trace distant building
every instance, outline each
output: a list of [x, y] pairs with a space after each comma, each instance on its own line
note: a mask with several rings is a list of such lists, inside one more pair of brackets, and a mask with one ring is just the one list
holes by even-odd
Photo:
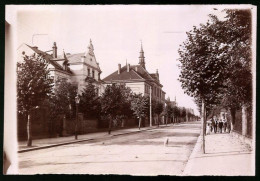
[[132, 65], [128, 64], [122, 67], [121, 68], [121, 64], [118, 64], [118, 69], [111, 74], [104, 78], [103, 81], [105, 85], [110, 85], [113, 83], [119, 84], [123, 84], [130, 88], [133, 92], [138, 94], [140, 93], [145, 96], [150, 96], [151, 94], [152, 99], [153, 99], [160, 102], [165, 103], [165, 93], [162, 89], [163, 85], [160, 83], [158, 70], [154, 73], [150, 73], [146, 70], [144, 53], [142, 45], [141, 44], [141, 49], [139, 59], [139, 64], [137, 65]]
[[173, 107], [177, 107], [178, 105], [176, 99], [176, 96], [174, 101], [172, 101], [170, 99], [170, 97], [168, 97], [166, 101], [166, 104], [171, 105]]
[[[57, 55], [57, 50], [58, 48], [55, 41], [53, 45], [52, 50], [46, 51], [39, 50], [38, 47], [24, 44], [18, 48], [18, 57], [21, 57], [20, 61], [22, 61], [22, 55], [26, 55], [30, 56], [34, 54], [41, 54], [49, 64], [48, 69], [49, 67], [50, 73], [50, 78], [55, 81], [59, 79], [65, 79], [70, 82], [77, 85], [79, 94], [87, 84], [86, 80], [91, 77], [95, 80], [94, 84], [96, 87], [98, 94], [100, 95], [104, 89], [102, 82], [100, 79], [100, 75], [102, 72], [96, 59], [94, 52], [94, 48], [91, 39], [90, 43], [86, 52], [74, 54], [66, 53], [65, 54], [64, 50], [62, 55]], [[52, 54], [47, 53], [52, 51]]]

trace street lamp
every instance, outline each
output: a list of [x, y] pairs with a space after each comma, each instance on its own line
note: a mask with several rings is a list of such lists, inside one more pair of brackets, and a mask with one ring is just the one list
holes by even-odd
[[77, 128], [78, 124], [77, 126], [78, 122], [78, 105], [80, 101], [80, 99], [78, 95], [78, 93], [75, 98], [76, 106], [76, 119], [75, 132], [75, 139], [77, 139], [77, 135], [78, 137], [77, 132], [78, 131]]

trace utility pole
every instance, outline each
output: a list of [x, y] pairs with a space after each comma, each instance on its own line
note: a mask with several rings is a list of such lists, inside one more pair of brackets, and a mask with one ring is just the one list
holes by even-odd
[[152, 127], [152, 88], [150, 85], [150, 127]]

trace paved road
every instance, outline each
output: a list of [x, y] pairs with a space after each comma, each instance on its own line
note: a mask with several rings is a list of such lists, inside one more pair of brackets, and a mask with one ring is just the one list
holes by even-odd
[[[199, 135], [200, 129], [200, 122], [195, 123], [185, 123], [168, 127], [161, 128], [140, 132], [139, 133], [116, 136], [97, 140], [72, 144], [46, 149], [22, 153], [18, 153], [19, 165], [19, 173], [22, 174], [78, 174], [108, 174], [141, 175], [180, 175], [184, 168]], [[164, 148], [164, 141], [168, 136], [169, 140], [169, 145]]]

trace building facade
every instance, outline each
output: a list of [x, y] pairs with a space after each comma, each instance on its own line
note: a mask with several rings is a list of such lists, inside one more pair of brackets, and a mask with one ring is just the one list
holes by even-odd
[[[89, 49], [82, 53], [70, 54], [63, 51], [63, 55], [57, 55], [57, 50], [58, 48], [55, 41], [53, 45], [52, 50], [48, 51], [43, 51], [38, 49], [38, 47], [24, 44], [18, 48], [18, 57], [20, 57], [19, 62], [23, 60], [22, 56], [26, 55], [30, 56], [34, 54], [39, 54], [43, 56], [45, 60], [49, 63], [48, 69], [50, 70], [50, 78], [54, 80], [54, 82], [59, 79], [65, 79], [73, 84], [77, 85], [79, 94], [81, 93], [84, 88], [87, 84], [87, 79], [91, 77], [94, 79], [94, 84], [99, 95], [100, 95], [104, 89], [104, 87], [100, 78], [101, 70], [99, 64], [96, 59], [94, 52], [94, 47], [91, 40], [90, 41], [88, 48]], [[47, 53], [52, 51], [52, 54]]]
[[[158, 70], [154, 73], [150, 73], [146, 70], [144, 53], [142, 45], [141, 44], [141, 49], [139, 59], [139, 64], [137, 65], [133, 65], [127, 64], [121, 68], [121, 64], [118, 64], [118, 69], [111, 74], [109, 75], [105, 78], [103, 80], [105, 86], [113, 84], [113, 83], [118, 84], [122, 84], [130, 88], [133, 92], [137, 94], [141, 94], [144, 96], [148, 96], [151, 98], [150, 101], [150, 105], [153, 105], [151, 100], [162, 103], [165, 108], [165, 93], [162, 89], [163, 85], [160, 83]], [[153, 117], [153, 119], [151, 115], [153, 115], [151, 106], [150, 107], [150, 125], [154, 120], [154, 124], [158, 124], [158, 120], [157, 116]], [[166, 123], [163, 115], [160, 120], [162, 123]]]
[[164, 104], [165, 102], [165, 93], [162, 89], [163, 85], [160, 83], [158, 70], [154, 73], [150, 73], [146, 70], [144, 53], [142, 45], [141, 44], [141, 49], [139, 59], [139, 64], [137, 65], [132, 65], [128, 64], [122, 67], [121, 68], [121, 64], [118, 64], [118, 69], [111, 74], [104, 78], [103, 81], [105, 85], [110, 85], [114, 83], [119, 84], [123, 84], [130, 88], [134, 93], [138, 94], [140, 93], [145, 96], [151, 96], [153, 100], [159, 101], [160, 102]]

